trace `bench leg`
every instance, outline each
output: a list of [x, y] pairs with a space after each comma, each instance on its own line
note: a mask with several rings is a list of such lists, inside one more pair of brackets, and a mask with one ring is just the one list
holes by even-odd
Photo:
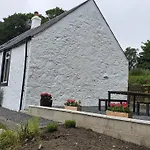
[[107, 109], [107, 105], [108, 101], [106, 99], [105, 104], [105, 112]]
[[137, 115], [141, 114], [140, 113], [140, 103], [137, 102]]
[[101, 100], [99, 98], [99, 111], [101, 111]]
[[135, 112], [135, 105], [136, 97], [134, 95], [133, 104], [133, 112]]
[[149, 104], [146, 104], [146, 115], [149, 116]]

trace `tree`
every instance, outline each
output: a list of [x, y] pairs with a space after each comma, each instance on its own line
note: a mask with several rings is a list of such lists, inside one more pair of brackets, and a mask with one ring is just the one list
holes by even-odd
[[[31, 18], [35, 15], [32, 13], [24, 14], [20, 13], [16, 13], [12, 15], [7, 17], [8, 18], [4, 18], [2, 22], [0, 22], [0, 45], [19, 35], [26, 31], [30, 29], [31, 25]], [[59, 15], [65, 11], [58, 7], [57, 7], [53, 9], [51, 9], [46, 11], [46, 13], [48, 17], [45, 17], [41, 15], [40, 16], [42, 19], [42, 24], [48, 21], [48, 20], [53, 18]]]
[[138, 56], [137, 51], [138, 53], [138, 49], [133, 48], [129, 47], [127, 49], [126, 47], [125, 54], [129, 62], [129, 70], [130, 70], [135, 68], [137, 64]]
[[150, 70], [150, 42], [148, 39], [147, 42], [143, 43], [143, 45], [141, 47], [143, 51], [139, 54], [140, 58], [139, 56], [138, 62], [138, 66], [139, 68], [148, 69]]
[[64, 12], [64, 10], [58, 7], [51, 9], [46, 11], [46, 15], [47, 15], [49, 19], [56, 18], [54, 17], [58, 16]]
[[2, 19], [4, 20], [4, 21], [0, 23], [0, 44], [4, 44], [2, 43], [6, 42], [11, 39], [28, 30], [30, 27], [28, 23], [30, 18], [29, 17], [27, 14], [22, 14], [20, 13], [16, 14], [16, 13], [12, 15], [7, 18]]

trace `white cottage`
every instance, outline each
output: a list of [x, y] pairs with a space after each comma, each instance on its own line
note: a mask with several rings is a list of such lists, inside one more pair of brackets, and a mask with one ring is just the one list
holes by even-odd
[[20, 35], [0, 46], [0, 60], [1, 88], [3, 91], [3, 101], [2, 106], [17, 111], [27, 108], [30, 105], [39, 105], [40, 101], [40, 92], [50, 92], [53, 96], [54, 99], [53, 106], [63, 106], [65, 100], [69, 98], [74, 98], [77, 100], [81, 100], [83, 106], [98, 106], [98, 98], [107, 98], [108, 90], [127, 90], [128, 84], [128, 62], [119, 44], [99, 9], [94, 1], [95, 0], [89, 0], [66, 12], [44, 24], [40, 26], [41, 19], [36, 15], [32, 20], [32, 28], [26, 32]]

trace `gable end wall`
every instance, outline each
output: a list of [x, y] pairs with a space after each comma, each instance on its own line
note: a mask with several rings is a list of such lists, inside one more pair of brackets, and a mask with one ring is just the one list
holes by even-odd
[[[128, 82], [128, 63], [121, 49], [113, 35], [93, 1], [90, 1], [70, 14], [48, 29], [33, 38], [31, 44], [31, 56], [28, 73], [28, 77], [26, 83], [26, 95], [25, 104], [27, 108], [29, 104], [30, 105], [39, 105], [41, 92], [47, 92], [52, 93], [54, 101], [54, 105], [61, 106], [63, 105], [65, 100], [69, 98], [74, 98], [82, 101], [82, 105], [87, 106], [97, 106], [98, 102], [98, 98], [107, 98], [108, 90], [127, 90]], [[108, 76], [108, 78], [104, 77]]]

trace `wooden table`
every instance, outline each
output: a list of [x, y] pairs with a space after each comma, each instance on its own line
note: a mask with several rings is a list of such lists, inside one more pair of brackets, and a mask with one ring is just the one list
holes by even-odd
[[136, 100], [137, 96], [147, 97], [150, 98], [150, 94], [148, 93], [133, 92], [129, 91], [108, 91], [108, 106], [110, 106], [111, 98], [111, 94], [128, 95], [127, 96], [127, 102], [129, 106], [131, 101], [130, 98], [132, 95], [133, 97], [133, 112], [135, 112], [135, 106], [137, 99]]

